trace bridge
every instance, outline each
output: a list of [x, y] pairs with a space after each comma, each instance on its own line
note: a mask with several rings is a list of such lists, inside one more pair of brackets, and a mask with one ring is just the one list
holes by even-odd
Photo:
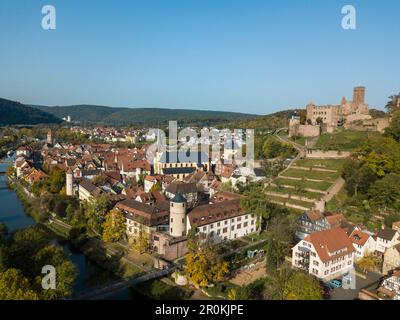
[[175, 266], [169, 268], [161, 270], [156, 270], [149, 272], [144, 275], [137, 277], [132, 278], [125, 280], [117, 281], [100, 288], [94, 288], [93, 290], [83, 293], [76, 297], [71, 298], [77, 300], [96, 300], [103, 299], [112, 294], [120, 291], [134, 285], [166, 276], [174, 272], [176, 268]]

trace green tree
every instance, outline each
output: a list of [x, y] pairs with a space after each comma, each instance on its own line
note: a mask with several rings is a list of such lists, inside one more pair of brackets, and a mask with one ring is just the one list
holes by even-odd
[[[390, 137], [392, 138], [398, 142], [400, 142], [400, 110], [398, 110], [392, 114], [392, 117], [390, 125], [385, 129], [385, 135]], [[400, 95], [399, 98], [400, 100]]]
[[103, 224], [105, 220], [105, 216], [109, 208], [109, 204], [110, 204], [108, 195], [105, 193], [103, 193], [93, 201], [86, 202], [85, 216], [87, 220], [87, 224], [88, 228], [100, 235], [102, 234]]
[[38, 300], [39, 298], [38, 294], [33, 290], [31, 285], [28, 279], [24, 277], [20, 270], [14, 269], [9, 269], [4, 272], [0, 272], [0, 300]]
[[400, 185], [399, 183], [400, 179], [400, 175], [391, 173], [381, 179], [376, 181], [371, 187], [369, 191], [369, 196], [372, 202], [379, 206], [383, 207], [387, 207], [396, 209], [400, 209]]
[[[39, 250], [34, 256], [34, 267], [35, 273], [39, 275], [35, 278], [35, 282], [37, 290], [40, 294], [40, 298], [48, 300], [66, 298], [72, 295], [72, 289], [77, 273], [76, 267], [74, 265], [68, 258], [62, 248], [50, 245]], [[41, 290], [42, 276], [41, 271], [43, 266], [50, 265], [55, 266], [56, 272], [56, 288], [48, 290]]]
[[268, 232], [267, 239], [266, 252], [267, 270], [273, 272], [279, 269], [285, 260], [285, 256], [289, 255], [292, 245], [294, 234], [295, 227], [289, 220], [285, 215], [280, 217], [274, 217], [271, 221], [268, 226]]
[[385, 107], [388, 111], [390, 113], [396, 112], [396, 111], [400, 110], [400, 92], [399, 94], [390, 96], [389, 99], [390, 99], [388, 103], [387, 103]]
[[126, 233], [126, 220], [123, 214], [118, 210], [114, 209], [109, 212], [106, 216], [105, 221], [103, 225], [103, 240], [107, 242], [115, 242], [123, 239]]
[[323, 296], [323, 292], [321, 287], [318, 281], [310, 275], [303, 272], [297, 271], [298, 272], [293, 272], [286, 285], [284, 291], [284, 300], [322, 300]]

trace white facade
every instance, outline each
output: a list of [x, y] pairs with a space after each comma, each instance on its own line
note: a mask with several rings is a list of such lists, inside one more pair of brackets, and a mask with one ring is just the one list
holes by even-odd
[[[214, 242], [218, 242], [226, 240], [231, 240], [242, 237], [248, 235], [257, 231], [257, 219], [255, 215], [249, 214], [245, 214], [243, 215], [219, 221], [204, 225], [198, 227], [199, 232], [214, 240]], [[187, 218], [187, 233], [191, 229], [190, 222]]]
[[380, 252], [381, 253], [385, 253], [386, 249], [387, 249], [399, 243], [400, 243], [399, 239], [400, 235], [399, 232], [396, 231], [396, 232], [392, 239], [390, 240], [385, 239], [381, 238], [378, 235], [376, 242], [376, 251]]

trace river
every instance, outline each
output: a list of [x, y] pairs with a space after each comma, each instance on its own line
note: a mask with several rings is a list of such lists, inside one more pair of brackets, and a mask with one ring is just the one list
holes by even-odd
[[[87, 291], [94, 287], [107, 283], [115, 279], [115, 277], [101, 267], [87, 259], [85, 255], [71, 246], [69, 242], [54, 235], [53, 244], [60, 246], [70, 255], [70, 260], [74, 263], [79, 273], [73, 287], [74, 296]], [[36, 224], [36, 222], [25, 212], [22, 204], [14, 191], [8, 188], [7, 183], [7, 177], [4, 175], [0, 175], [0, 201], [1, 205], [0, 210], [0, 222], [3, 222], [7, 227], [10, 233]], [[107, 298], [114, 299], [123, 300], [132, 298], [130, 294], [130, 290], [126, 289]], [[5, 163], [0, 163], [0, 172], [6, 171], [6, 170], [9, 165]]]

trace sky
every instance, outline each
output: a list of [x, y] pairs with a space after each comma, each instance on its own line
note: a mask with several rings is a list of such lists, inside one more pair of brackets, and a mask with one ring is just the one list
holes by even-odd
[[[353, 86], [363, 85], [367, 87], [366, 100], [370, 107], [382, 109], [391, 95], [400, 91], [400, 20], [398, 16], [400, 0], [349, 0], [345, 1], [299, 0], [158, 0], [129, 1], [119, 0], [57, 0], [0, 0], [0, 97], [31, 104], [54, 105], [92, 104], [120, 107], [151, 107], [230, 111], [260, 114], [266, 114], [284, 109], [303, 107], [310, 101], [319, 104], [339, 104], [343, 95], [351, 99]], [[343, 5], [352, 4], [356, 9], [356, 30], [344, 30], [341, 25]], [[43, 30], [41, 7], [51, 4], [56, 8], [56, 30]]]

